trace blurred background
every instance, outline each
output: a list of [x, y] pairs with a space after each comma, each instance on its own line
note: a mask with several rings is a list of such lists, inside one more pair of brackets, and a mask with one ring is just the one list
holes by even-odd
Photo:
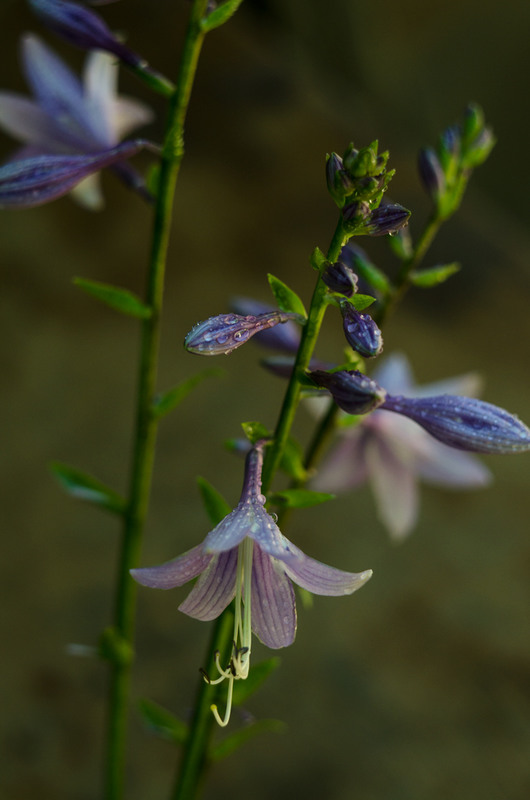
[[[482, 104], [499, 140], [488, 162], [476, 172], [459, 215], [443, 228], [424, 265], [460, 260], [465, 269], [438, 291], [411, 293], [385, 331], [385, 352], [406, 351], [420, 383], [477, 370], [485, 380], [484, 398], [530, 420], [528, 343], [530, 338], [530, 202], [527, 160], [530, 5], [516, 0], [495, 4], [473, 0], [356, 2], [352, 0], [246, 0], [234, 20], [207, 39], [187, 123], [187, 152], [179, 183], [168, 272], [159, 387], [165, 389], [206, 366], [182, 350], [182, 339], [195, 321], [227, 309], [232, 294], [269, 299], [265, 273], [272, 271], [308, 300], [315, 280], [307, 260], [315, 245], [326, 250], [337, 216], [324, 184], [324, 153], [377, 139], [397, 169], [391, 198], [413, 210], [411, 232], [417, 235], [430, 210], [416, 175], [416, 153], [459, 117], [469, 100]], [[260, 736], [215, 768], [205, 787], [205, 799], [229, 797], [390, 800], [522, 800], [530, 794], [529, 455], [487, 459], [496, 481], [489, 490], [453, 494], [423, 487], [419, 525], [406, 543], [393, 545], [378, 520], [367, 488], [293, 517], [287, 534], [310, 555], [347, 570], [374, 569], [372, 582], [351, 599], [316, 598], [312, 610], [300, 608], [297, 644], [281, 653], [282, 666], [247, 706], [252, 715], [285, 720], [286, 734]], [[98, 660], [67, 655], [69, 643], [94, 644], [111, 617], [113, 580], [119, 533], [115, 519], [64, 496], [48, 474], [50, 460], [69, 462], [125, 492], [129, 460], [139, 327], [74, 288], [73, 275], [114, 283], [142, 294], [149, 244], [151, 214], [109, 174], [104, 176], [105, 212], [87, 213], [67, 198], [31, 211], [0, 213], [1, 293], [2, 544], [0, 641], [2, 797], [89, 800], [99, 797], [106, 668]], [[241, 488], [241, 464], [222, 445], [246, 419], [274, 425], [284, 386], [259, 370], [257, 348], [251, 345], [218, 362], [227, 376], [204, 385], [161, 425], [150, 516], [143, 555], [145, 565], [169, 559], [197, 543], [209, 529], [194, 482], [198, 474], [211, 481], [235, 504]], [[140, 590], [134, 698], [150, 697], [183, 718], [188, 713], [210, 631], [176, 611], [186, 589], [167, 594]], [[189, 5], [183, 0], [127, 0], [99, 9], [113, 28], [127, 32], [129, 44], [169, 77], [174, 77]], [[168, 797], [176, 765], [174, 748], [148, 732], [133, 707], [128, 799]], [[20, 0], [2, 0], [0, 7], [1, 87], [26, 93], [18, 61], [18, 38], [23, 31], [36, 31], [77, 69], [85, 57], [44, 31]], [[123, 70], [119, 88], [152, 104], [159, 118], [144, 134], [157, 141], [163, 129], [164, 103]], [[330, 313], [318, 354], [333, 361], [343, 341], [339, 323]], [[374, 262], [391, 271], [394, 265], [385, 241], [363, 242]], [[0, 156], [7, 157], [14, 143], [0, 133]], [[256, 660], [271, 654], [257, 642]], [[135, 162], [145, 170], [151, 159], [141, 156]], [[309, 423], [302, 413], [299, 432]]]

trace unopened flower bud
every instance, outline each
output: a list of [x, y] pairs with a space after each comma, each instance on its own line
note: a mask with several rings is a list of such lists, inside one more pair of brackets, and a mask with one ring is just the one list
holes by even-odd
[[331, 291], [344, 295], [346, 297], [351, 297], [357, 290], [358, 279], [354, 272], [345, 264], [340, 260], [335, 263], [328, 265], [322, 274], [322, 280]]
[[485, 127], [476, 138], [473, 142], [470, 143], [463, 154], [462, 159], [464, 165], [469, 168], [475, 168], [484, 162], [489, 155], [496, 142], [495, 136], [490, 128]]
[[434, 437], [447, 445], [458, 449], [487, 454], [508, 454], [530, 450], [530, 429], [515, 416], [501, 408], [475, 398], [456, 396], [447, 394], [421, 398], [409, 398], [387, 395], [383, 408], [406, 416], [413, 420]]
[[409, 217], [411, 212], [399, 204], [388, 203], [380, 206], [371, 213], [361, 232], [373, 236], [380, 236], [388, 234], [393, 234], [403, 227], [408, 224]]
[[429, 147], [420, 149], [418, 160], [418, 167], [421, 180], [426, 191], [433, 201], [436, 203], [445, 190], [446, 186], [445, 176], [439, 160], [433, 148]]
[[368, 202], [364, 201], [355, 201], [347, 204], [342, 210], [342, 215], [344, 226], [346, 230], [353, 233], [363, 228], [365, 222], [370, 216], [370, 206]]
[[303, 320], [298, 314], [277, 311], [262, 314], [245, 316], [234, 314], [224, 314], [212, 317], [195, 325], [185, 338], [184, 346], [189, 352], [209, 356], [223, 354], [227, 355], [250, 339], [254, 335], [262, 331], [289, 320]]
[[383, 341], [381, 331], [370, 315], [361, 313], [354, 308], [348, 301], [344, 300], [340, 305], [343, 318], [343, 327], [346, 338], [348, 342], [353, 349], [364, 357], [368, 358], [377, 356], [382, 351], [383, 345]]
[[342, 370], [332, 373], [319, 370], [315, 370], [308, 373], [310, 378], [318, 385], [328, 390], [339, 407], [350, 414], [366, 414], [385, 403], [386, 391], [373, 380], [356, 370]]

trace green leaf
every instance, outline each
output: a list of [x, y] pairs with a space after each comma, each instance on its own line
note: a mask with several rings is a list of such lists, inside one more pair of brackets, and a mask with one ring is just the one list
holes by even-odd
[[360, 312], [364, 310], [373, 304], [377, 299], [369, 295], [361, 294], [355, 294], [349, 298], [345, 298], [356, 310]]
[[84, 291], [100, 300], [109, 306], [123, 313], [137, 318], [146, 319], [150, 317], [152, 313], [151, 308], [143, 303], [138, 297], [128, 290], [103, 283], [80, 278], [74, 278], [73, 283]]
[[303, 489], [288, 489], [282, 491], [276, 492], [268, 498], [270, 502], [285, 505], [290, 508], [306, 508], [321, 504], [330, 500], [335, 499], [336, 495], [327, 493]]
[[280, 309], [285, 312], [293, 312], [307, 318], [307, 313], [303, 304], [299, 296], [284, 283], [269, 272], [268, 277], [269, 284]]
[[242, 1], [243, 0], [226, 0], [224, 3], [213, 10], [202, 20], [201, 25], [203, 31], [208, 32], [224, 24], [237, 10]]
[[246, 742], [253, 738], [257, 734], [265, 732], [284, 733], [287, 729], [286, 724], [280, 720], [270, 719], [259, 720], [241, 729], [235, 733], [225, 738], [221, 742], [211, 749], [210, 755], [211, 761], [217, 761], [230, 755]]
[[131, 643], [121, 635], [119, 631], [113, 627], [107, 627], [102, 633], [99, 642], [99, 647], [98, 649], [100, 657], [116, 665], [120, 665], [124, 666], [131, 663], [133, 656], [133, 649]]
[[267, 439], [271, 437], [271, 434], [267, 428], [260, 422], [253, 421], [251, 422], [246, 422], [242, 423], [243, 432], [251, 444], [255, 444], [262, 439]]
[[181, 382], [175, 387], [156, 398], [153, 407], [154, 418], [158, 419], [166, 415], [182, 402], [195, 388], [207, 378], [214, 377], [220, 377], [226, 374], [224, 370], [217, 368], [208, 368], [193, 376]]
[[123, 497], [92, 476], [63, 463], [53, 462], [50, 466], [51, 472], [66, 492], [74, 497], [94, 504], [114, 513], [121, 514], [125, 513], [127, 503]]
[[[357, 256], [354, 260], [353, 269], [358, 275], [376, 291], [384, 295], [388, 293], [390, 289], [390, 282], [382, 270], [361, 256]], [[397, 237], [389, 237], [393, 240]]]
[[156, 703], [147, 699], [142, 699], [139, 703], [139, 710], [143, 720], [149, 729], [163, 738], [168, 739], [177, 744], [182, 744], [186, 741], [188, 734], [188, 726], [169, 711]]
[[410, 277], [411, 282], [415, 285], [422, 288], [432, 288], [444, 282], [450, 277], [461, 269], [460, 263], [454, 262], [446, 265], [442, 265], [412, 273]]
[[277, 657], [272, 657], [256, 664], [253, 663], [246, 679], [235, 681], [233, 691], [233, 705], [242, 705], [247, 699], [252, 694], [263, 684], [266, 679], [273, 671], [277, 669], [281, 662], [281, 659]]
[[212, 524], [216, 525], [233, 510], [220, 493], [204, 478], [198, 476], [197, 481], [199, 489], [206, 512]]
[[312, 267], [316, 270], [320, 272], [323, 268], [328, 262], [323, 252], [316, 246], [310, 258], [310, 263]]
[[301, 445], [290, 437], [287, 442], [284, 449], [280, 463], [280, 468], [291, 478], [298, 481], [305, 481], [307, 477], [307, 472], [304, 466], [304, 455]]

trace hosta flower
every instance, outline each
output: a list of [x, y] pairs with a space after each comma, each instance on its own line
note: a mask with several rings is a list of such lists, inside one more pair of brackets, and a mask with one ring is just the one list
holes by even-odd
[[226, 669], [216, 660], [221, 679], [229, 679], [229, 700], [225, 717], [221, 719], [216, 708], [214, 713], [219, 724], [227, 724], [230, 713], [230, 700], [233, 680], [247, 678], [249, 669], [252, 630], [266, 646], [276, 649], [290, 645], [296, 636], [296, 608], [292, 581], [310, 592], [321, 595], [344, 595], [353, 593], [371, 577], [372, 572], [350, 573], [330, 567], [307, 556], [281, 533], [273, 518], [264, 508], [265, 498], [261, 493], [261, 478], [264, 442], [260, 442], [251, 449], [246, 458], [243, 488], [238, 506], [210, 532], [202, 543], [175, 559], [159, 566], [130, 570], [134, 579], [145, 586], [167, 589], [182, 585], [199, 576], [195, 585], [178, 609], [199, 620], [207, 621], [218, 617], [235, 597], [234, 653], [230, 663]]
[[[52, 155], [79, 155], [90, 156], [116, 148], [121, 139], [137, 127], [151, 121], [151, 111], [139, 101], [116, 96], [117, 66], [112, 56], [100, 51], [91, 53], [87, 58], [82, 82], [55, 54], [36, 37], [29, 35], [22, 40], [22, 59], [26, 78], [33, 92], [34, 100], [9, 92], [0, 92], [0, 127], [23, 143], [24, 147], [15, 154], [13, 161]], [[86, 177], [73, 189], [74, 196], [89, 208], [100, 208], [103, 202], [99, 184], [99, 175], [92, 170], [93, 174]], [[128, 154], [124, 152], [123, 158], [114, 163], [113, 168], [127, 183], [145, 193], [142, 179], [125, 160]]]
[[[476, 457], [436, 440], [417, 423], [399, 413], [389, 413], [379, 407], [353, 427], [343, 429], [339, 439], [322, 465], [312, 485], [316, 490], [337, 492], [355, 488], [368, 480], [374, 493], [379, 517], [394, 539], [402, 539], [412, 530], [417, 520], [419, 508], [418, 485], [420, 481], [452, 489], [482, 488], [491, 482], [491, 473]], [[403, 356], [395, 355], [388, 358], [374, 374], [376, 381], [392, 396], [406, 395], [410, 399], [437, 397], [444, 395], [473, 395], [479, 389], [477, 376], [468, 375], [421, 387], [415, 387], [407, 360]]]

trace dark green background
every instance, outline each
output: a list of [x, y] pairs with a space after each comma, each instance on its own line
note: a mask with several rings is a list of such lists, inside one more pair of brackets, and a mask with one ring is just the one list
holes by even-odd
[[[444, 228], [426, 264], [460, 259], [466, 269], [437, 292], [411, 295], [385, 332], [385, 351], [406, 350], [422, 383], [477, 369], [485, 378], [484, 397], [530, 421], [528, 360], [530, 279], [528, 111], [530, 5], [516, 0], [496, 4], [467, 0], [376, 2], [280, 0], [245, 4], [235, 19], [207, 40], [187, 125], [188, 150], [179, 185], [168, 274], [160, 376], [161, 389], [205, 367], [205, 361], [183, 353], [181, 340], [195, 321], [224, 310], [233, 293], [267, 298], [266, 271], [272, 271], [309, 299], [314, 279], [307, 258], [316, 245], [326, 249], [336, 217], [323, 180], [324, 153], [378, 137], [397, 170], [391, 198], [413, 209], [412, 232], [417, 234], [429, 210], [415, 175], [416, 152], [459, 116], [469, 99], [482, 103], [499, 139], [490, 160], [475, 176], [459, 216]], [[309, 554], [347, 570], [375, 569], [371, 583], [351, 599], [316, 598], [312, 611], [300, 609], [297, 643], [282, 653], [282, 667], [248, 706], [259, 717], [281, 718], [289, 725], [286, 735], [259, 737], [212, 772], [204, 797], [396, 800], [524, 800], [530, 794], [529, 455], [488, 459], [496, 481], [489, 491], [460, 494], [423, 489], [420, 523], [407, 543], [393, 547], [377, 519], [367, 489], [318, 509], [299, 512], [286, 533]], [[51, 459], [73, 463], [124, 491], [129, 457], [138, 338], [137, 323], [113, 313], [71, 286], [74, 274], [143, 291], [151, 219], [142, 202], [105, 174], [106, 212], [89, 215], [66, 198], [34, 211], [1, 214], [2, 511], [1, 738], [3, 796], [9, 799], [91, 800], [99, 797], [106, 670], [97, 660], [71, 658], [64, 650], [70, 642], [93, 644], [109, 619], [118, 530], [114, 519], [62, 496], [46, 470]], [[256, 364], [257, 349], [250, 345], [218, 363], [228, 371], [225, 379], [208, 383], [162, 424], [143, 562], [158, 563], [196, 544], [209, 529], [194, 483], [199, 473], [237, 502], [242, 466], [222, 447], [224, 439], [239, 435], [239, 422], [256, 418], [272, 426], [281, 400], [282, 382], [268, 378]], [[134, 697], [150, 697], [180, 715], [187, 716], [209, 630], [176, 611], [185, 590], [166, 593], [141, 589]], [[126, 0], [99, 10], [115, 28], [129, 31], [129, 43], [169, 76], [174, 76], [188, 5], [180, 0]], [[128, 799], [167, 798], [176, 762], [172, 746], [149, 735], [133, 710]], [[17, 61], [17, 40], [22, 30], [37, 30], [77, 68], [83, 56], [45, 33], [20, 1], [2, 0], [0, 11], [1, 84], [25, 92]], [[335, 360], [343, 341], [337, 316], [328, 315], [319, 354]], [[145, 133], [159, 139], [164, 105], [124, 72], [121, 89], [154, 103], [161, 121]], [[368, 242], [371, 258], [392, 269], [384, 241]], [[2, 135], [0, 146], [6, 156], [12, 143]], [[271, 654], [257, 642], [255, 659]]]

